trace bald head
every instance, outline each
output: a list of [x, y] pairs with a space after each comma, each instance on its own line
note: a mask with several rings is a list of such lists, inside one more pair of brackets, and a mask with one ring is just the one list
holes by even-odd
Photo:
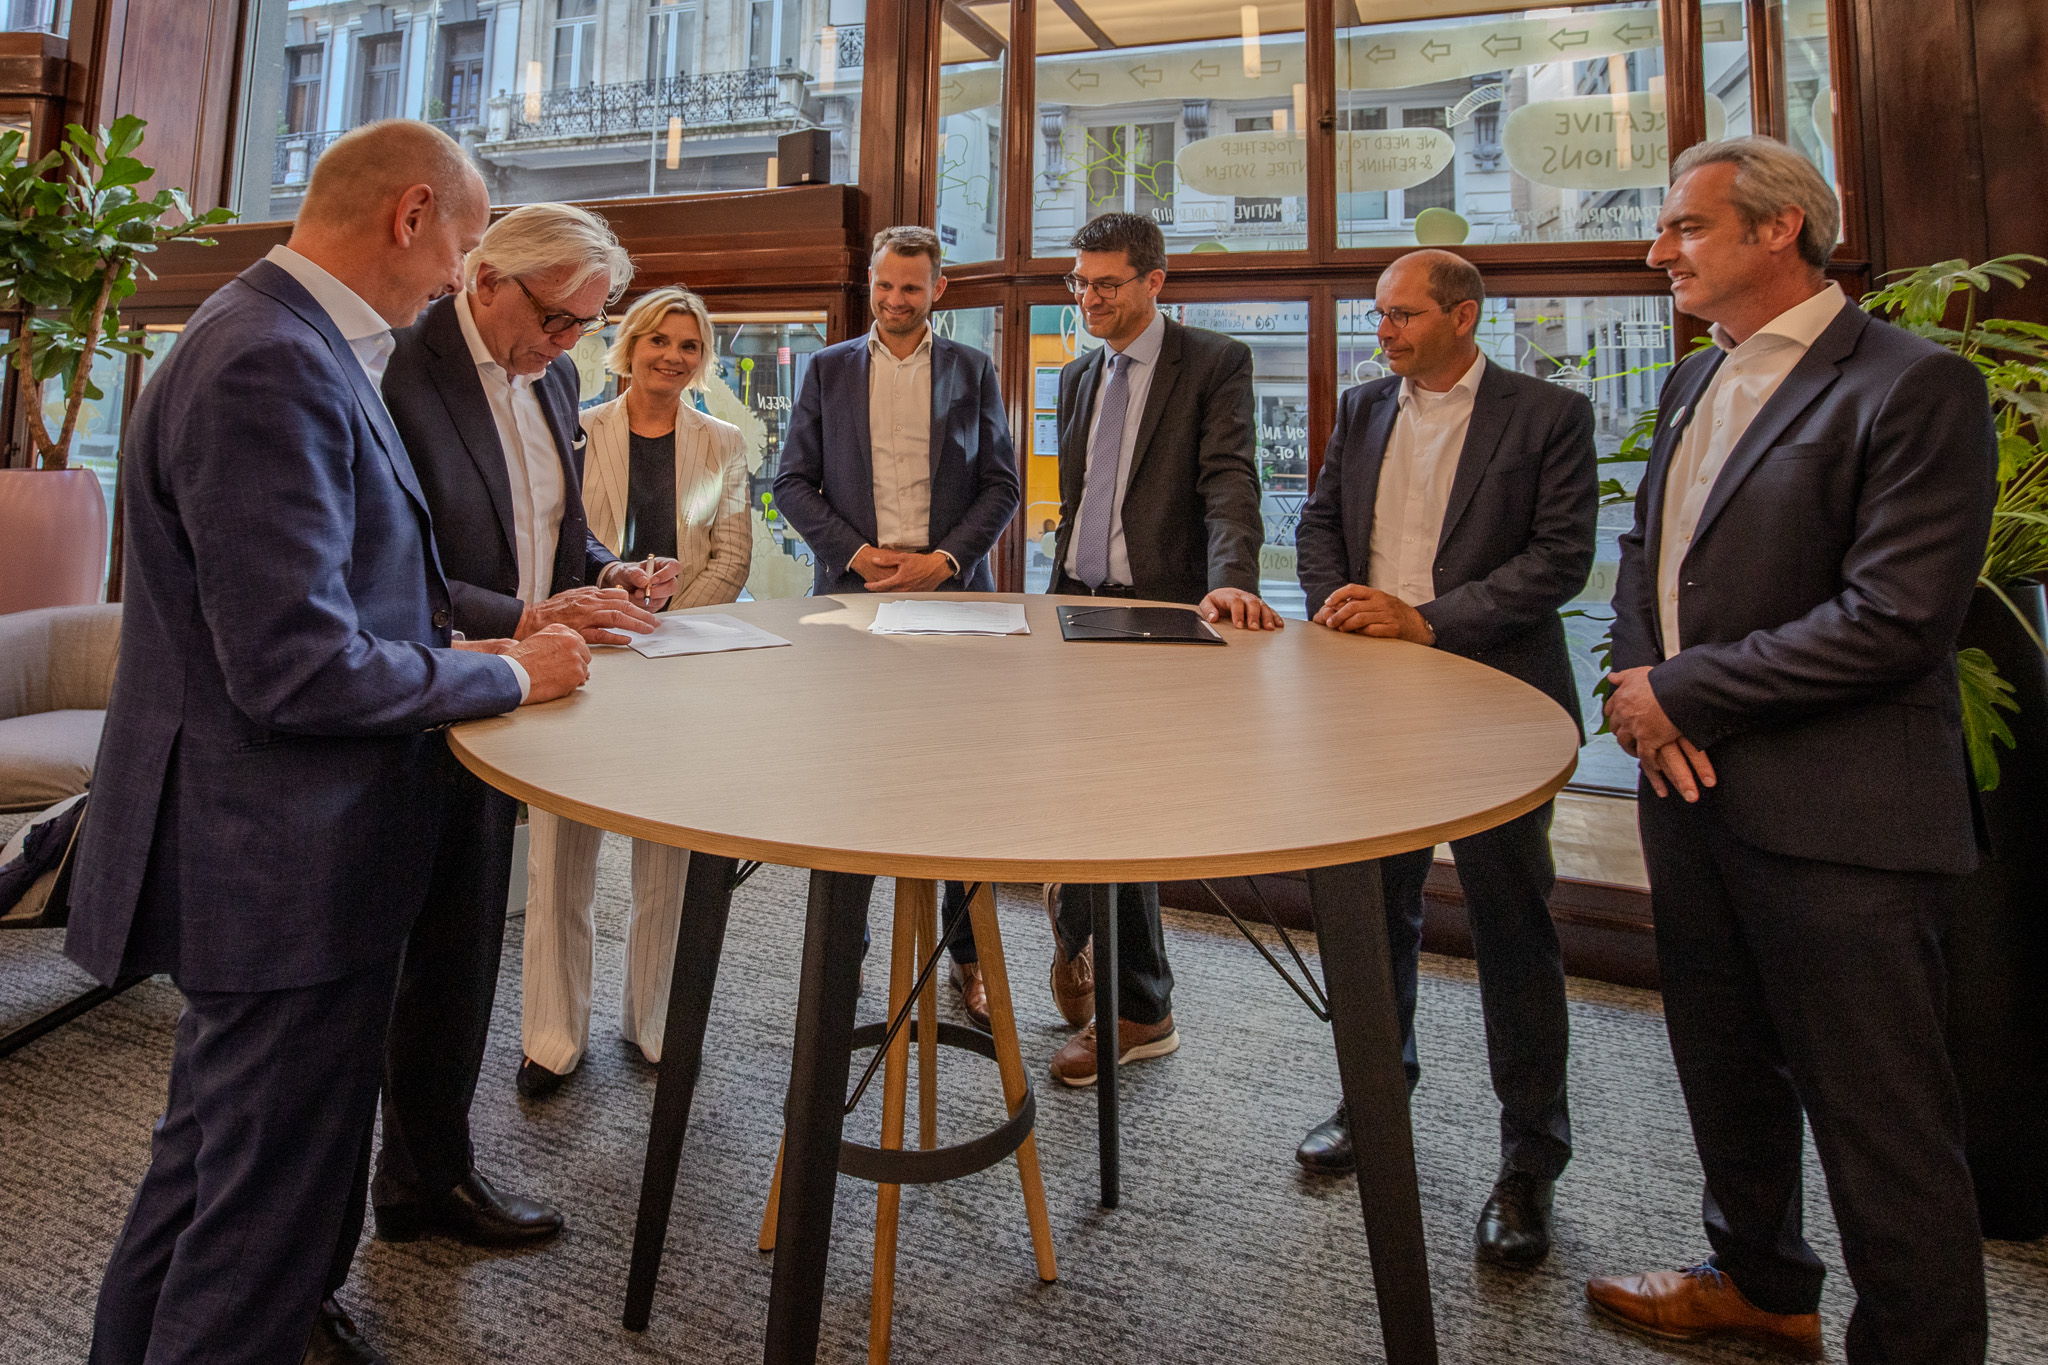
[[316, 164], [296, 221], [299, 226], [337, 229], [375, 225], [382, 227], [401, 196], [415, 186], [426, 185], [444, 212], [463, 212], [488, 203], [484, 183], [458, 144], [444, 132], [420, 121], [394, 119], [375, 122], [353, 129], [328, 146]]
[[454, 140], [424, 122], [388, 120], [361, 126], [333, 142], [317, 163], [288, 245], [338, 278], [395, 327], [408, 325], [431, 300], [461, 288], [462, 257], [478, 244], [488, 220], [488, 196], [483, 181]]

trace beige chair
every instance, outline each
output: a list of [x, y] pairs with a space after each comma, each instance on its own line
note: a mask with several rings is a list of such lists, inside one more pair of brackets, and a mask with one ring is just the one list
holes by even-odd
[[37, 811], [85, 790], [90, 777], [109, 699], [118, 652], [121, 608], [116, 604], [38, 609], [0, 615], [0, 812]]

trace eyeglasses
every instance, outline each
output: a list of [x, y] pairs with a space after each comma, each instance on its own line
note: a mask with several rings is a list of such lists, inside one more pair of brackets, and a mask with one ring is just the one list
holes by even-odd
[[1383, 321], [1391, 324], [1396, 331], [1403, 330], [1418, 317], [1434, 312], [1451, 312], [1449, 308], [1434, 307], [1420, 310], [1396, 308], [1383, 310], [1376, 308], [1368, 310], [1364, 316], [1367, 326], [1376, 330]]
[[572, 331], [579, 338], [602, 327], [607, 319], [603, 313], [588, 317], [582, 317], [569, 313], [549, 310], [522, 281], [515, 277], [513, 281], [533, 306], [543, 332], [550, 336], [559, 336]]
[[1091, 280], [1077, 274], [1070, 273], [1062, 276], [1062, 283], [1076, 296], [1082, 296], [1092, 287], [1105, 302], [1114, 300], [1119, 290], [1142, 277], [1137, 273], [1123, 281]]

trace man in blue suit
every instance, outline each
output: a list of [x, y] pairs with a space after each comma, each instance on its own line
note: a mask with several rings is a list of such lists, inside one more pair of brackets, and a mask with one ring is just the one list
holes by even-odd
[[396, 325], [458, 284], [461, 259], [486, 224], [486, 190], [453, 141], [425, 124], [383, 122], [338, 139], [319, 164], [290, 239], [203, 304], [137, 405], [123, 455], [128, 567], [122, 651], [81, 847], [67, 952], [101, 981], [168, 972], [185, 999], [151, 1163], [108, 1264], [94, 1322], [94, 1363], [377, 1361], [324, 1291], [360, 1223], [386, 1024], [406, 935], [423, 898], [453, 763], [437, 728], [572, 691], [587, 676], [588, 646], [566, 629], [451, 650], [449, 603], [418, 484], [375, 386]]
[[[812, 359], [792, 417], [774, 488], [778, 509], [804, 537], [815, 557], [815, 592], [994, 591], [988, 555], [1020, 504], [1020, 483], [1001, 395], [989, 356], [932, 332], [927, 318], [945, 290], [939, 238], [928, 228], [899, 225], [876, 234], [870, 269], [870, 304], [876, 320], [869, 334], [822, 349]], [[944, 916], [958, 927], [950, 940], [952, 981], [975, 1024], [988, 1027], [986, 996], [966, 915], [963, 884], [947, 883]]]
[[[1592, 406], [1582, 395], [1489, 362], [1475, 342], [1485, 290], [1478, 270], [1454, 253], [1425, 249], [1396, 259], [1376, 282], [1380, 348], [1394, 373], [1345, 392], [1314, 493], [1304, 508], [1297, 538], [1299, 573], [1312, 619], [1330, 629], [1436, 647], [1500, 669], [1540, 689], [1578, 720], [1580, 706], [1559, 609], [1584, 589], [1593, 561], [1598, 509]], [[1501, 1168], [1477, 1227], [1476, 1254], [1497, 1264], [1530, 1265], [1549, 1252], [1552, 1189], [1571, 1152], [1566, 1094], [1567, 1008], [1561, 953], [1546, 901], [1554, 881], [1548, 802], [1523, 816], [1452, 844], [1473, 938], [1493, 1086], [1501, 1107]], [[1427, 848], [1379, 860], [1404, 1058], [1411, 1087], [1420, 1076], [1414, 1030], [1424, 885], [1434, 854]], [[1296, 1158], [1311, 1171], [1348, 1171], [1355, 1165], [1347, 1116], [1342, 1107], [1301, 1144]]]
[[1693, 1268], [1593, 1279], [1586, 1292], [1597, 1310], [1663, 1340], [1741, 1335], [1807, 1360], [1823, 1353], [1817, 1309], [1825, 1269], [1801, 1234], [1803, 1130], [1810, 1124], [1857, 1298], [1845, 1341], [1850, 1364], [1974, 1365], [1986, 1354], [1986, 1298], [1977, 1214], [1943, 1028], [1946, 983], [1940, 941], [1948, 903], [1979, 855], [1959, 710], [1955, 643], [1983, 557], [1993, 503], [1996, 444], [1982, 377], [1952, 352], [1869, 317], [1824, 276], [1840, 222], [1834, 193], [1809, 162], [1770, 138], [1699, 144], [1678, 158], [1648, 262], [1668, 274], [1676, 307], [1713, 324], [1714, 345], [1683, 361], [1668, 379], [1631, 530], [1622, 538], [1608, 720], [1644, 772], [1639, 806], [1668, 1031], [1705, 1179], [1704, 1223], [1713, 1256]]

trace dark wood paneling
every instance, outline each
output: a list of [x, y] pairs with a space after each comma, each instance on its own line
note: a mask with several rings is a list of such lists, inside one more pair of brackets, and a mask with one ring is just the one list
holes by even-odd
[[228, 203], [228, 168], [235, 139], [234, 104], [243, 5], [236, 0], [180, 0], [175, 5], [144, 0], [107, 0], [101, 75], [91, 115], [102, 126], [121, 114], [137, 114], [149, 122], [143, 156], [159, 173], [144, 191], [167, 185], [184, 187], [197, 210]]
[[[2048, 256], [2048, 213], [2044, 213], [2044, 188], [2048, 188], [2048, 5], [2038, 0], [1979, 0], [1975, 7], [1975, 44], [1984, 163], [1985, 254], [2020, 252]], [[2002, 289], [1992, 304], [2000, 314], [2048, 323], [2048, 278], [2039, 278], [2024, 294]]]

